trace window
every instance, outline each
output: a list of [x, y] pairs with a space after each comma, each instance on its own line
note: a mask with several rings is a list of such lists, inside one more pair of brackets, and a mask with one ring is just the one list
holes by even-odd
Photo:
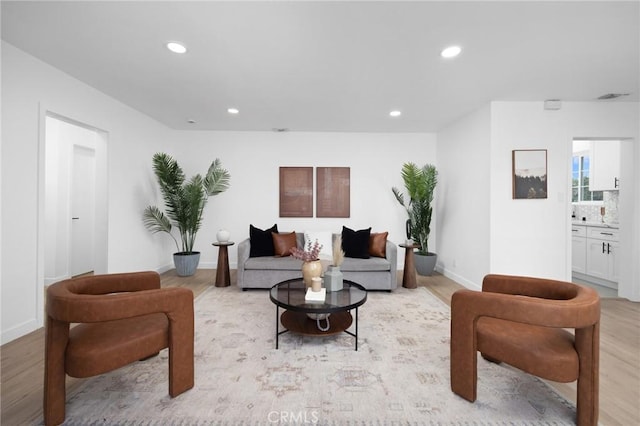
[[590, 162], [589, 153], [587, 152], [583, 152], [581, 153], [574, 153], [572, 160], [572, 202], [574, 203], [596, 201], [603, 201], [603, 191], [589, 191]]

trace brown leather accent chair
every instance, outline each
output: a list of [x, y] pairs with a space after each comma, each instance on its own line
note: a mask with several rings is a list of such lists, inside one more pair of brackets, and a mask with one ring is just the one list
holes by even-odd
[[[482, 291], [459, 290], [453, 294], [451, 304], [450, 378], [453, 392], [471, 402], [476, 401], [477, 381], [477, 350], [486, 359], [493, 362], [503, 362], [536, 376], [556, 382], [571, 382], [577, 380], [577, 425], [597, 425], [598, 419], [600, 298], [595, 290], [567, 282], [546, 279], [503, 275], [488, 275], [483, 280]], [[574, 329], [574, 333], [564, 329]]]
[[[61, 424], [65, 418], [65, 373], [72, 377], [82, 378], [99, 375], [157, 354], [162, 349], [169, 348], [169, 395], [174, 398], [194, 386], [194, 325], [193, 294], [191, 290], [183, 288], [160, 288], [160, 277], [155, 271], [89, 276], [65, 280], [49, 286], [47, 290], [44, 392], [44, 419], [46, 425]], [[71, 328], [70, 323], [80, 323]]]

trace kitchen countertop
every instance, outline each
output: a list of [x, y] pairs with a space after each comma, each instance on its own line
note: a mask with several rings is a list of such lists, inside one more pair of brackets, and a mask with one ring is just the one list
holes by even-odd
[[619, 229], [619, 224], [617, 223], [604, 223], [596, 221], [588, 221], [576, 220], [572, 220], [572, 226], [581, 226], [598, 227], [614, 229]]

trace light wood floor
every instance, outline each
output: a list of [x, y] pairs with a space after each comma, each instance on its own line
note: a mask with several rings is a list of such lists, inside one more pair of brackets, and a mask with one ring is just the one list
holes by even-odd
[[[640, 304], [620, 299], [603, 299], [601, 319], [600, 404], [600, 424], [604, 426], [623, 426], [640, 424]], [[0, 347], [1, 355], [1, 425], [23, 425], [42, 423], [44, 330], [40, 329]], [[162, 275], [162, 285], [166, 287], [177, 286], [191, 288], [197, 296], [213, 283], [216, 270], [199, 270], [194, 276], [186, 278], [177, 277], [172, 270]], [[428, 288], [445, 303], [450, 304], [451, 294], [463, 286], [441, 275], [435, 275], [430, 277], [418, 277], [418, 284]], [[575, 384], [565, 384], [549, 383], [560, 393], [575, 403]], [[67, 393], [79, 386], [80, 379], [67, 378]], [[235, 270], [231, 270], [232, 286], [236, 281]]]

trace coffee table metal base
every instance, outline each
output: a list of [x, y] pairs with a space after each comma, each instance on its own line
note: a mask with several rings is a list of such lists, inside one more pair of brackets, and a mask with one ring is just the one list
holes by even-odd
[[[355, 334], [347, 330], [353, 324], [353, 317], [349, 311], [342, 311], [331, 313], [329, 320], [330, 328], [325, 331], [318, 329], [317, 321], [310, 318], [303, 312], [297, 312], [285, 310], [280, 317], [278, 305], [276, 308], [276, 349], [279, 349], [279, 336], [289, 331], [310, 336], [324, 336], [337, 334], [343, 332], [355, 337], [355, 350], [358, 351], [358, 308], [355, 308]], [[285, 330], [280, 331], [280, 320]], [[321, 320], [322, 324], [326, 320]]]

